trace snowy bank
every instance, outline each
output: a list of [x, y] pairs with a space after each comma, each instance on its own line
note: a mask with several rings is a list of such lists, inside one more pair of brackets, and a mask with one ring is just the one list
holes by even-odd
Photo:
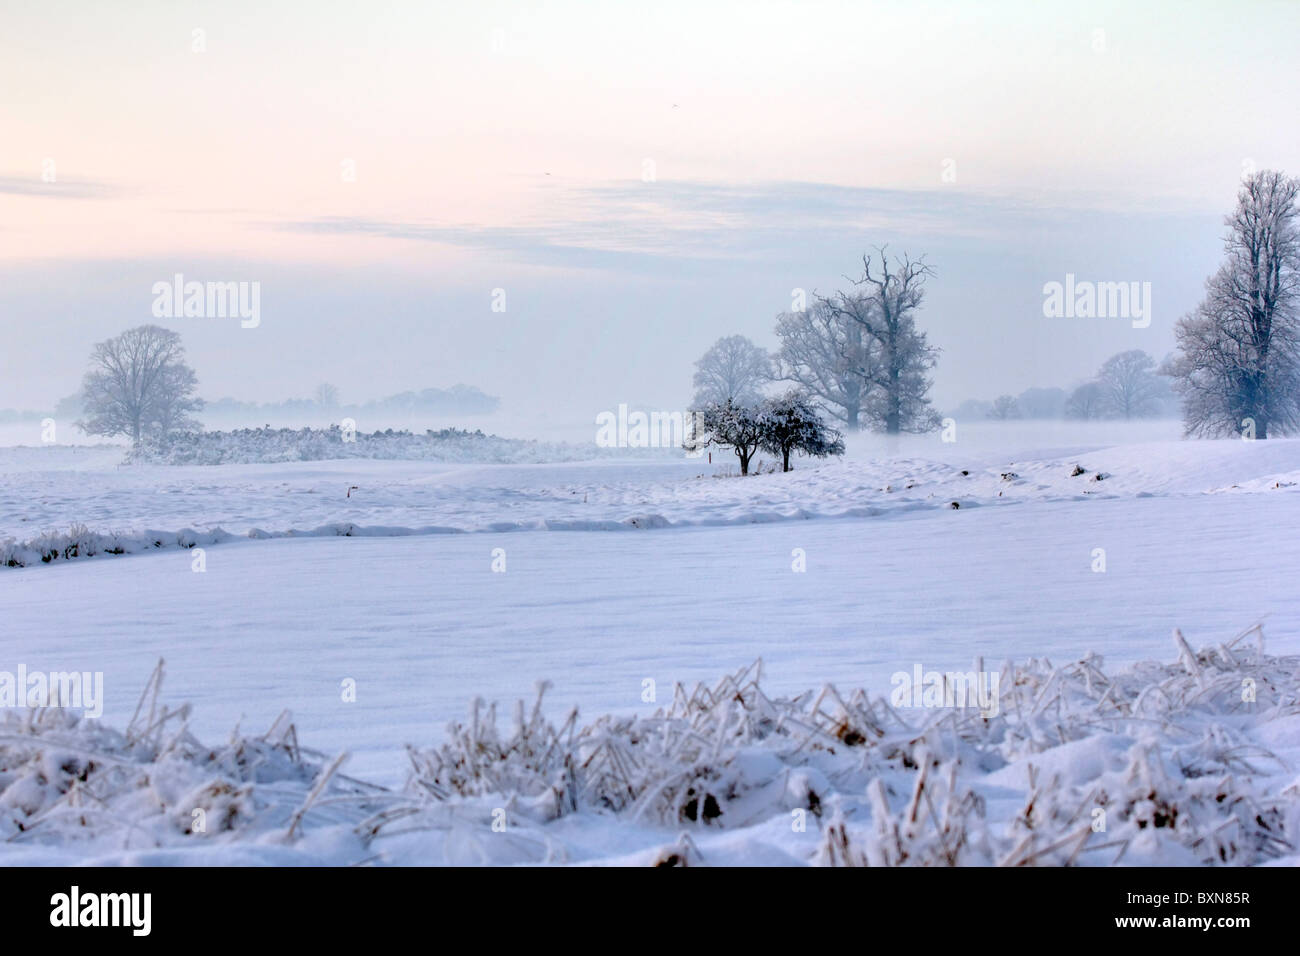
[[763, 692], [761, 660], [711, 686], [674, 687], [671, 702], [649, 716], [604, 716], [582, 725], [575, 710], [557, 724], [545, 719], [540, 701], [516, 705], [508, 721], [478, 700], [435, 747], [408, 747], [411, 767], [405, 787], [391, 791], [343, 775], [345, 757], [305, 752], [287, 713], [264, 735], [233, 734], [224, 746], [205, 747], [188, 732], [189, 709], [161, 704], [161, 664], [125, 732], [51, 709], [9, 713], [0, 729], [0, 817], [6, 862], [317, 864], [414, 864], [604, 863], [642, 865], [1247, 865], [1299, 861], [1300, 785], [1293, 768], [1300, 755], [1300, 658], [1268, 656], [1258, 627], [1195, 653], [1175, 631], [1176, 661], [1109, 673], [1094, 654], [1060, 667], [1042, 659], [1000, 666], [995, 707], [928, 706], [895, 689], [884, 697], [827, 686], [792, 697], [770, 697]]
[[464, 532], [607, 530], [736, 525], [899, 515], [923, 511], [947, 512], [1041, 502], [1238, 495], [1290, 495], [1300, 491], [1300, 441], [1162, 442], [1048, 454], [1013, 460], [964, 453], [959, 446], [945, 446], [946, 459], [891, 458], [822, 463], [784, 474], [723, 477], [730, 460], [592, 461], [572, 463], [489, 465], [361, 459], [335, 461], [189, 466], [185, 465], [69, 468], [70, 453], [49, 456], [59, 469], [33, 470], [30, 454], [0, 483], [0, 566], [32, 566], [97, 555], [138, 553], [161, 548], [207, 546], [236, 538], [410, 536]]
[[[600, 448], [595, 443], [575, 444], [514, 439], [453, 428], [426, 431], [421, 434], [394, 429], [364, 433], [333, 426], [326, 428], [247, 428], [230, 431], [185, 432], [171, 435], [164, 441], [145, 441], [131, 448], [124, 459], [128, 464], [185, 465], [214, 465], [350, 459], [370, 459], [503, 464], [581, 461], [616, 455], [623, 450]], [[644, 456], [653, 457], [662, 449], [640, 449]]]

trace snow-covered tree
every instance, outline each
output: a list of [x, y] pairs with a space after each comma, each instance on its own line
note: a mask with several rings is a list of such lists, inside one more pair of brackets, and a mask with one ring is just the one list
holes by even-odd
[[[857, 431], [864, 398], [872, 386], [860, 370], [875, 365], [869, 349], [873, 342], [865, 333], [860, 324], [827, 308], [823, 302], [815, 301], [806, 311], [780, 314], [777, 321], [776, 334], [782, 344], [776, 356], [776, 378], [796, 383], [817, 399], [828, 413], [844, 423], [848, 431]], [[879, 346], [875, 350], [878, 359]]]
[[318, 385], [315, 391], [314, 398], [315, 404], [324, 409], [330, 409], [337, 408], [339, 404], [340, 394], [337, 387], [328, 383], [323, 383]]
[[1102, 387], [1095, 381], [1083, 383], [1073, 390], [1065, 406], [1065, 417], [1073, 419], [1090, 420], [1100, 418], [1103, 413], [1103, 401], [1104, 397]]
[[1156, 370], [1155, 360], [1143, 350], [1131, 350], [1115, 354], [1101, 366], [1096, 381], [1100, 389], [1103, 415], [1127, 419], [1146, 417], [1156, 413], [1162, 389]]
[[906, 255], [892, 260], [884, 247], [864, 256], [862, 277], [850, 280], [854, 289], [817, 299], [833, 315], [860, 328], [864, 337], [863, 359], [854, 369], [869, 387], [860, 413], [873, 427], [890, 434], [933, 431], [942, 422], [926, 397], [933, 381], [928, 374], [937, 362], [938, 349], [929, 345], [926, 334], [915, 327], [915, 313], [924, 298], [924, 283], [933, 273], [923, 259], [913, 260]]
[[696, 392], [693, 407], [700, 408], [715, 403], [720, 405], [730, 401], [740, 405], [756, 405], [762, 398], [762, 388], [772, 379], [772, 361], [767, 351], [740, 334], [718, 339], [697, 362], [693, 382]]
[[159, 371], [158, 384], [146, 401], [144, 419], [147, 424], [147, 434], [153, 437], [164, 437], [178, 431], [196, 430], [201, 427], [200, 422], [188, 413], [203, 408], [203, 400], [191, 396], [197, 385], [197, 378], [194, 370], [182, 361], [166, 362]]
[[95, 344], [91, 354], [91, 367], [83, 379], [81, 401], [86, 417], [77, 424], [89, 434], [126, 435], [138, 442], [143, 436], [160, 437], [173, 431], [198, 428], [199, 424], [189, 413], [202, 407], [202, 400], [192, 395], [198, 383], [195, 373], [184, 361], [184, 350], [179, 333], [154, 325], [144, 325], [127, 330], [117, 337]]
[[1226, 218], [1225, 262], [1206, 284], [1206, 295], [1196, 309], [1177, 323], [1175, 334], [1179, 352], [1161, 371], [1171, 376], [1182, 400], [1185, 434], [1211, 437], [1248, 432], [1258, 439], [1295, 431], [1300, 425], [1300, 332], [1296, 300], [1300, 289], [1300, 234], [1297, 229], [1297, 203], [1300, 181], [1269, 169], [1248, 176], [1240, 190], [1235, 211]]
[[747, 475], [753, 457], [759, 449], [764, 437], [764, 425], [763, 416], [757, 404], [743, 404], [728, 400], [721, 403], [708, 403], [698, 410], [702, 438], [697, 440], [696, 447], [715, 445], [731, 447], [738, 458], [742, 475]]
[[782, 472], [790, 471], [790, 456], [793, 451], [809, 456], [821, 458], [844, 453], [844, 444], [839, 433], [822, 422], [815, 404], [806, 394], [793, 390], [784, 395], [767, 400], [760, 409], [760, 448], [782, 458]]
[[1021, 413], [1016, 398], [1010, 395], [1004, 394], [995, 399], [987, 417], [998, 420], [1017, 419], [1021, 417]]

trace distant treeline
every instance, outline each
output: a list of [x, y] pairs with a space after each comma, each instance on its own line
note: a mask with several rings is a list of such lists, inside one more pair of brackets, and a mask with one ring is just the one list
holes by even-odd
[[486, 394], [476, 387], [458, 384], [446, 389], [434, 388], [399, 393], [361, 404], [339, 404], [323, 402], [318, 398], [291, 399], [277, 403], [260, 403], [242, 402], [232, 398], [224, 398], [206, 403], [201, 415], [210, 418], [253, 420], [261, 416], [296, 416], [317, 415], [323, 412], [366, 415], [364, 416], [440, 414], [471, 415], [488, 414], [498, 410], [500, 398]]
[[[1079, 420], [1114, 418], [1124, 418], [1120, 413], [1105, 413], [1100, 410], [1084, 410], [1070, 403], [1071, 392], [1055, 387], [1032, 387], [1011, 398], [1012, 402], [1008, 403], [1005, 395], [993, 400], [967, 399], [945, 414], [959, 421], [968, 421], [980, 419]], [[1179, 401], [1172, 393], [1158, 399], [1140, 413], [1129, 417], [1144, 418], [1176, 418], [1179, 414]]]
[[1174, 389], [1169, 372], [1171, 357], [1158, 366], [1154, 358], [1141, 350], [1129, 350], [1113, 356], [1102, 365], [1093, 379], [1079, 385], [1069, 392], [1059, 387], [1032, 387], [1016, 395], [1005, 394], [989, 401], [967, 400], [952, 410], [951, 416], [958, 420], [989, 418], [998, 420], [1017, 419], [1074, 419], [1078, 420], [1159, 418], [1176, 417], [1180, 414], [1180, 400]]
[[[206, 402], [198, 413], [198, 418], [255, 422], [265, 418], [318, 417], [322, 415], [364, 415], [368, 417], [434, 414], [475, 415], [492, 413], [498, 409], [501, 400], [472, 386], [458, 384], [445, 389], [435, 388], [402, 392], [364, 403], [345, 405], [319, 398], [290, 399], [269, 403], [244, 402], [228, 397]], [[36, 421], [51, 416], [61, 421], [80, 419], [83, 413], [81, 397], [78, 393], [60, 400], [53, 411], [25, 411], [0, 408], [0, 424]], [[330, 392], [323, 392], [321, 397], [328, 399]]]

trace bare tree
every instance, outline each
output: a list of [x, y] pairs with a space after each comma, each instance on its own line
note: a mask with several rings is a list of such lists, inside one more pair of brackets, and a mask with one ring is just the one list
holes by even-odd
[[1007, 393], [996, 398], [987, 416], [992, 419], [999, 420], [1017, 419], [1021, 417], [1019, 406], [1016, 398]]
[[696, 391], [693, 407], [701, 408], [711, 403], [724, 404], [729, 401], [739, 405], [755, 405], [762, 399], [761, 389], [772, 379], [772, 361], [766, 350], [758, 346], [745, 336], [733, 335], [718, 339], [695, 364], [697, 369], [693, 381]]
[[144, 421], [148, 423], [148, 434], [155, 436], [166, 436], [175, 431], [192, 430], [201, 427], [200, 423], [188, 413], [201, 408], [204, 404], [201, 399], [191, 397], [197, 386], [197, 376], [193, 369], [181, 361], [165, 363], [160, 370], [158, 386], [152, 390], [146, 403]]
[[[864, 399], [871, 386], [859, 370], [873, 367], [875, 363], [868, 349], [874, 343], [865, 334], [860, 324], [832, 311], [822, 302], [816, 300], [808, 310], [781, 314], [777, 319], [776, 334], [782, 343], [776, 358], [775, 376], [779, 379], [794, 382], [820, 401], [827, 413], [843, 422], [848, 431], [857, 431]], [[875, 349], [875, 359], [880, 354], [878, 345]]]
[[137, 441], [146, 436], [164, 436], [174, 430], [197, 428], [200, 424], [188, 414], [202, 407], [202, 400], [192, 396], [197, 384], [195, 373], [184, 361], [184, 348], [178, 333], [155, 325], [145, 325], [127, 330], [118, 336], [96, 344], [91, 352], [91, 367], [84, 376], [81, 399], [86, 418], [77, 424], [89, 434], [111, 435], [124, 434]]
[[1101, 366], [1096, 381], [1100, 389], [1103, 414], [1126, 419], [1151, 416], [1156, 410], [1162, 386], [1156, 374], [1156, 362], [1150, 355], [1141, 350], [1130, 350], [1114, 355]]
[[1102, 414], [1104, 397], [1102, 388], [1096, 381], [1083, 383], [1074, 390], [1065, 404], [1065, 414], [1066, 418], [1089, 420], [1100, 418]]
[[1300, 181], [1266, 169], [1247, 177], [1239, 193], [1235, 211], [1226, 219], [1225, 262], [1206, 284], [1206, 296], [1194, 312], [1179, 321], [1175, 330], [1179, 352], [1161, 371], [1171, 376], [1182, 401], [1186, 435], [1222, 436], [1246, 430], [1259, 439], [1295, 431], [1300, 425], [1300, 331], [1297, 327], [1296, 299], [1300, 286], [1300, 240], [1296, 220]]
[[314, 395], [314, 400], [316, 404], [322, 408], [329, 409], [338, 407], [340, 394], [338, 388], [331, 384], [327, 383], [323, 383], [317, 386]]
[[864, 255], [862, 278], [851, 279], [854, 289], [817, 300], [831, 313], [860, 327], [869, 345], [862, 354], [873, 360], [854, 369], [871, 388], [862, 408], [873, 425], [890, 434], [931, 431], [940, 426], [940, 419], [926, 396], [932, 383], [928, 374], [937, 361], [938, 349], [929, 345], [926, 334], [916, 328], [914, 313], [923, 301], [925, 281], [934, 274], [923, 259], [895, 258], [892, 263], [885, 247], [879, 247], [874, 255]]

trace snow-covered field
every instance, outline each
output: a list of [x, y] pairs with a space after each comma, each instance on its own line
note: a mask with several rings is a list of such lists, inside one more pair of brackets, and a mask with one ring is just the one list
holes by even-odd
[[0, 538], [21, 542], [80, 523], [99, 533], [121, 532], [129, 551], [132, 532], [223, 531], [232, 535], [300, 533], [403, 534], [471, 531], [608, 529], [633, 526], [746, 524], [785, 519], [873, 516], [903, 511], [1045, 501], [1236, 492], [1287, 487], [1300, 476], [1300, 457], [1293, 442], [1191, 444], [1174, 440], [1111, 446], [1067, 445], [1042, 452], [1002, 450], [964, 444], [945, 445], [931, 437], [878, 457], [866, 453], [886, 450], [869, 446], [846, 459], [803, 465], [792, 474], [760, 474], [737, 482], [734, 457], [715, 450], [713, 459], [623, 460], [511, 465], [359, 460], [201, 466], [122, 465], [120, 447], [0, 448]]
[[[1085, 862], [1256, 862], [1296, 860], [1300, 690], [1296, 660], [1264, 660], [1252, 634], [1228, 650], [1197, 658], [1174, 644], [1176, 626], [1193, 648], [1217, 646], [1262, 619], [1268, 655], [1299, 655], [1300, 442], [1053, 441], [1037, 453], [1017, 442], [942, 445], [937, 439], [882, 457], [877, 446], [785, 475], [722, 478], [730, 459], [494, 466], [364, 461], [178, 467], [120, 466], [122, 448], [0, 449], [0, 536], [21, 544], [74, 525], [123, 543], [125, 552], [0, 568], [1, 670], [104, 672], [104, 715], [74, 728], [11, 717], [0, 747], [0, 860], [179, 862], [651, 862], [664, 852], [689, 862]], [[924, 707], [885, 708], [898, 673], [971, 671], [975, 659], [1002, 676], [1000, 713], [988, 721]], [[234, 729], [258, 738], [289, 708], [299, 744], [325, 754], [352, 753], [342, 773], [401, 791], [379, 796], [335, 774], [287, 840], [283, 831], [320, 776], [275, 742], [285, 729], [212, 759], [186, 735], [216, 746]], [[471, 699], [497, 701], [501, 738], [512, 734], [514, 700], [533, 700], [536, 680], [551, 681], [544, 705], [513, 748], [468, 729], [458, 745], [446, 722], [471, 723]], [[731, 717], [712, 705], [672, 706], [675, 690], [740, 672], [762, 657], [764, 699], [744, 676], [720, 697], [739, 697]], [[160, 702], [193, 710], [150, 731], [134, 711], [158, 658], [167, 659]], [[919, 790], [945, 820], [886, 839], [888, 817], [907, 814], [927, 751], [934, 762]], [[553, 763], [571, 706], [581, 727], [615, 715], [574, 749], [589, 768]], [[820, 731], [811, 700], [764, 704], [833, 682], [845, 703]], [[1052, 794], [1035, 844], [1017, 815], [1036, 786]], [[236, 821], [230, 831], [187, 834], [181, 821], [200, 806]], [[1055, 668], [1093, 653], [1105, 659], [1057, 676], [1042, 662], [1016, 674], [1002, 664], [1048, 658]], [[354, 831], [386, 806], [402, 815], [369, 840]], [[1081, 834], [1098, 806], [1111, 814], [1106, 831]], [[624, 795], [591, 767], [613, 759]], [[1167, 670], [1118, 675], [1142, 660], [1173, 662]], [[60, 753], [99, 763], [60, 771]], [[203, 574], [179, 543], [203, 545]], [[237, 753], [262, 755], [266, 773], [253, 772]], [[1259, 700], [1244, 706], [1239, 691], [1249, 677]], [[405, 744], [422, 750], [411, 781]], [[696, 743], [656, 751], [676, 733]], [[504, 809], [505, 833], [492, 830], [493, 810]]]

